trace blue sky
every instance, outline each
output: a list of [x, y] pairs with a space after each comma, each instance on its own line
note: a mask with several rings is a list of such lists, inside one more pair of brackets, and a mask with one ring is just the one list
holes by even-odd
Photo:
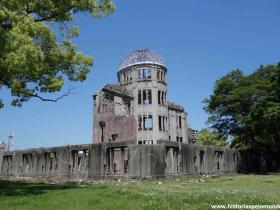
[[103, 19], [94, 19], [86, 14], [82, 14], [77, 17], [76, 22], [80, 28], [80, 36], [73, 41], [78, 45], [78, 49], [94, 57], [95, 63], [87, 80], [83, 83], [71, 84], [75, 89], [75, 94], [65, 98], [57, 103], [46, 103], [33, 98], [21, 108], [14, 108], [8, 104], [10, 100], [9, 93], [5, 90], [0, 92], [0, 96], [6, 103], [5, 109], [0, 109], [0, 139], [6, 141], [9, 129], [15, 131], [15, 137], [14, 148], [19, 149], [33, 147], [88, 143], [92, 143], [92, 133], [93, 111], [92, 95], [105, 83], [115, 83], [117, 70], [122, 58], [132, 51], [138, 49], [150, 48], [160, 53], [167, 63], [168, 71], [168, 98], [184, 106], [189, 114], [189, 122], [193, 128], [200, 129], [206, 126], [207, 115], [203, 110], [202, 100], [210, 95], [215, 81], [231, 70], [238, 68], [249, 74], [261, 65], [274, 64], [280, 61], [280, 0], [236, 0], [232, 1], [218, 0], [175, 0], [171, 1], [157, 0], [116, 0], [117, 9], [115, 13]]

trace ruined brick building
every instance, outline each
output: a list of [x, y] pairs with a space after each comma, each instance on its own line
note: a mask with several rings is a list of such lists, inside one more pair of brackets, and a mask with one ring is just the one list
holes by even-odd
[[83, 145], [71, 145], [59, 147], [9, 151], [0, 148], [0, 162], [1, 176], [40, 177], [96, 178], [117, 177], [139, 178], [150, 177], [164, 177], [170, 175], [205, 174], [221, 174], [237, 172], [239, 160], [239, 152], [231, 149], [202, 146], [194, 144], [194, 136], [187, 124], [187, 114], [183, 107], [167, 100], [167, 80], [168, 70], [160, 55], [148, 49], [134, 51], [123, 59], [117, 74], [118, 80], [117, 84], [107, 84], [93, 96], [94, 111], [93, 136], [93, 144]]
[[167, 68], [159, 54], [147, 49], [135, 51], [128, 55], [121, 63], [118, 73], [118, 83], [105, 85], [94, 97], [94, 143], [114, 141], [120, 141], [133, 140], [135, 144], [157, 144], [157, 140], [164, 140], [173, 142], [188, 143], [188, 137], [187, 114], [181, 106], [167, 100]]

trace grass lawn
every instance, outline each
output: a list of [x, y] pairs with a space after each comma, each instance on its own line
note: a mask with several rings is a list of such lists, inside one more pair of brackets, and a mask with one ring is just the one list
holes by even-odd
[[47, 184], [40, 182], [16, 182], [0, 181], [0, 210], [19, 209], [25, 210], [32, 209], [45, 210], [63, 209], [67, 210], [98, 209], [129, 209], [133, 210], [142, 209], [156, 209], [161, 210], [168, 209], [211, 209], [210, 204], [280, 204], [280, 174], [274, 174], [270, 175], [242, 175], [226, 177], [198, 179], [192, 178], [176, 178], [161, 180], [108, 182], [93, 182], [90, 184], [75, 184], [71, 183], [57, 184]]

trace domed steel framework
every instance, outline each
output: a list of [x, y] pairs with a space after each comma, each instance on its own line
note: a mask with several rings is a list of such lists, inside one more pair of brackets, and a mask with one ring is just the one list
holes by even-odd
[[120, 70], [121, 70], [130, 66], [138, 64], [157, 64], [166, 67], [165, 63], [162, 57], [157, 53], [149, 49], [145, 49], [143, 50], [137, 50], [131, 53], [123, 59], [120, 65]]

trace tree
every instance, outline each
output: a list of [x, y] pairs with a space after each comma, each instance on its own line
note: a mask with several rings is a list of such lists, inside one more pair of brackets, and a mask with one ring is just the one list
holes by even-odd
[[[71, 81], [84, 81], [88, 74], [93, 63], [92, 58], [78, 51], [75, 45], [70, 42], [72, 38], [78, 36], [78, 28], [73, 22], [76, 13], [89, 13], [95, 17], [101, 17], [109, 14], [114, 11], [115, 7], [111, 0], [13, 0], [0, 0], [0, 89], [4, 87], [8, 88], [14, 98], [11, 105], [20, 106], [32, 97], [36, 97], [42, 100], [49, 101], [56, 101], [68, 94], [69, 92], [56, 99], [49, 99], [45, 98], [40, 94], [56, 92], [61, 90], [66, 80]], [[3, 102], [0, 98], [0, 107], [4, 106]]]
[[198, 140], [200, 140], [201, 141], [203, 145], [211, 146], [224, 147], [228, 145], [228, 144], [225, 137], [221, 137], [215, 132], [205, 128], [198, 132], [197, 136]]
[[210, 98], [205, 100], [205, 109], [209, 114], [208, 123], [211, 123], [211, 128], [218, 132], [221, 136], [233, 138], [232, 146], [239, 148], [266, 148], [279, 147], [280, 143], [280, 80], [280, 64], [276, 65], [261, 66], [258, 70], [249, 75], [245, 75], [238, 69], [229, 73], [220, 79], [216, 81], [213, 93]]

